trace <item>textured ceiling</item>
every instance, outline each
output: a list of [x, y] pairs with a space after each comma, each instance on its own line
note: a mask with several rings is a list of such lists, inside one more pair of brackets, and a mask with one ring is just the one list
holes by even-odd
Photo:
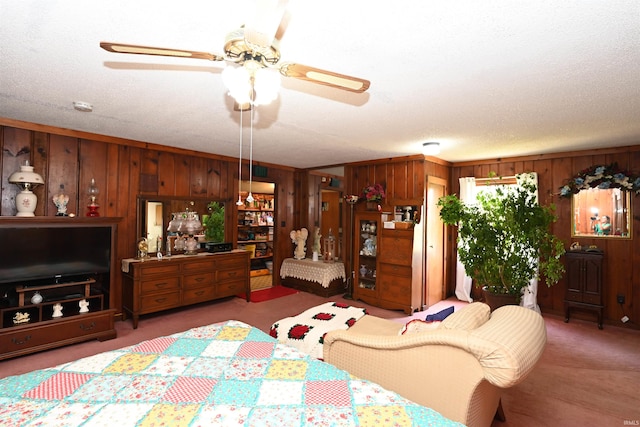
[[[418, 154], [423, 141], [441, 141], [441, 159], [454, 162], [640, 143], [640, 4], [637, 0], [489, 1], [289, 0], [291, 19], [281, 44], [282, 59], [371, 80], [371, 88], [363, 94], [355, 94], [284, 77], [278, 100], [256, 110], [253, 134], [253, 160], [304, 168]], [[245, 22], [252, 0], [216, 1], [206, 0], [164, 1], [0, 0], [0, 117], [239, 157], [239, 116], [221, 81], [224, 62], [109, 53], [99, 48], [100, 40], [222, 53], [225, 35]], [[249, 114], [244, 113], [244, 157], [248, 156], [250, 143]], [[72, 101], [89, 101], [95, 109], [89, 114], [73, 110]]]

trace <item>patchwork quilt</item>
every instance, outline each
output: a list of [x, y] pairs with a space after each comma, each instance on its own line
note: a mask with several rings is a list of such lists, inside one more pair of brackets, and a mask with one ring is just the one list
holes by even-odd
[[102, 353], [55, 367], [0, 379], [0, 423], [4, 426], [239, 426], [448, 426], [461, 425], [443, 417], [433, 410], [413, 403], [373, 383], [351, 377], [347, 372], [305, 355], [296, 349], [282, 344], [258, 329], [238, 321], [232, 320], [196, 328], [169, 336], [161, 337], [121, 349]]

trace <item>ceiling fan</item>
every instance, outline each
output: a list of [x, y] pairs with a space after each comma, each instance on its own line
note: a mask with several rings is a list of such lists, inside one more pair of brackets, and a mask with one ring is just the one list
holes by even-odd
[[100, 47], [110, 52], [119, 53], [177, 57], [200, 59], [215, 61], [225, 61], [237, 64], [246, 68], [251, 76], [257, 69], [272, 68], [278, 69], [281, 75], [356, 93], [362, 93], [369, 88], [371, 82], [367, 80], [305, 65], [287, 62], [279, 64], [280, 56], [279, 43], [287, 23], [289, 16], [285, 9], [287, 0], [258, 0], [254, 18], [249, 21], [246, 25], [228, 34], [225, 41], [223, 55], [205, 52], [158, 47], [154, 47], [112, 42], [100, 42]]

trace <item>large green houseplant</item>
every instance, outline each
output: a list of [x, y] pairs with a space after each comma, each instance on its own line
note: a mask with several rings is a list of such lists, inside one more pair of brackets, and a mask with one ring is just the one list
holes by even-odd
[[445, 224], [458, 227], [458, 254], [468, 276], [474, 279], [476, 285], [484, 288], [485, 292], [512, 295], [518, 302], [533, 277], [543, 277], [547, 285], [551, 286], [558, 282], [564, 272], [564, 267], [559, 258], [566, 252], [561, 240], [551, 233], [550, 226], [556, 219], [554, 205], [542, 206], [538, 204], [535, 185], [529, 181], [516, 186], [497, 186], [494, 192], [480, 192], [476, 204], [466, 204], [455, 195], [449, 195], [439, 198], [440, 216]]

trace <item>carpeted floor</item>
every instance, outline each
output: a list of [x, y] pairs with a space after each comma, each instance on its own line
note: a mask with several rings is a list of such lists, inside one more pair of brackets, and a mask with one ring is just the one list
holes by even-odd
[[[604, 330], [599, 330], [594, 322], [575, 320], [565, 324], [560, 317], [544, 315], [548, 333], [548, 344], [541, 360], [531, 374], [520, 384], [505, 391], [503, 398], [503, 405], [507, 418], [506, 422], [493, 421], [492, 427], [602, 426], [638, 425], [640, 421], [639, 387], [640, 381], [640, 331], [626, 329], [605, 325]], [[440, 301], [428, 310], [409, 317], [398, 311], [390, 311], [340, 297], [324, 298], [304, 292], [294, 294], [260, 303], [250, 303], [235, 297], [176, 310], [144, 316], [140, 319], [138, 328], [134, 330], [130, 321], [116, 323], [118, 338], [104, 342], [92, 341], [0, 362], [0, 377], [22, 373], [59, 364], [104, 351], [131, 345], [147, 339], [182, 331], [193, 327], [231, 319], [237, 319], [255, 326], [266, 332], [274, 322], [328, 301], [336, 301], [367, 308], [370, 314], [404, 323], [411, 318], [422, 318], [452, 305], [459, 307], [466, 304], [455, 300]], [[425, 387], [444, 386], [425, 384]]]

